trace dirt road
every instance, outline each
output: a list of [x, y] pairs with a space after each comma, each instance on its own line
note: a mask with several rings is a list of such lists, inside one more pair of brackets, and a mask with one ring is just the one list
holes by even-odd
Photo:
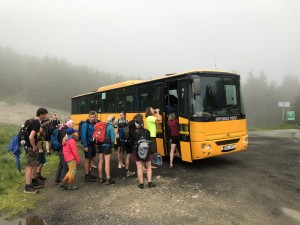
[[121, 172], [116, 168], [117, 162], [114, 154], [112, 165], [117, 184], [108, 186], [97, 183], [84, 183], [82, 166], [80, 166], [77, 177], [79, 190], [72, 193], [51, 185], [54, 180], [48, 179], [45, 188], [40, 192], [46, 192], [48, 199], [40, 204], [38, 208], [30, 213], [30, 215], [37, 215], [44, 219], [45, 223], [49, 225], [110, 224], [240, 224], [254, 224], [291, 225], [300, 224], [300, 139], [299, 130], [290, 130], [277, 132], [249, 132], [250, 145], [247, 151], [230, 155], [198, 161], [192, 164], [176, 161], [174, 170], [169, 169], [166, 159], [162, 166], [154, 171], [156, 188], [140, 190], [137, 187], [136, 177], [123, 179]]

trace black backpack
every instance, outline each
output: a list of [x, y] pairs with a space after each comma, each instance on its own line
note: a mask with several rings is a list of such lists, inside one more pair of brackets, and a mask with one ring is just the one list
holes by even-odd
[[36, 119], [32, 118], [25, 121], [25, 122], [20, 129], [19, 134], [18, 132], [18, 137], [21, 144], [24, 145], [28, 146], [30, 145], [29, 136], [30, 135], [28, 131], [28, 126]]
[[81, 141], [82, 139], [82, 125], [87, 121], [80, 121], [78, 125], [78, 141]]

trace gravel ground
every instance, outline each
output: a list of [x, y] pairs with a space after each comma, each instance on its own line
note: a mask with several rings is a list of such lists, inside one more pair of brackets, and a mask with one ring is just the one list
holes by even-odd
[[41, 192], [47, 194], [47, 201], [44, 202], [35, 210], [28, 215], [37, 215], [45, 220], [46, 224], [106, 224], [258, 224], [287, 225], [300, 224], [300, 178], [299, 174], [300, 168], [299, 130], [286, 130], [282, 131], [269, 131], [249, 132], [250, 144], [248, 151], [199, 161], [192, 164], [176, 160], [174, 170], [168, 169], [168, 160], [164, 158], [164, 164], [154, 171], [154, 181], [157, 185], [157, 188], [138, 190], [136, 177], [128, 178], [123, 178], [123, 172], [117, 169], [116, 152], [113, 153], [112, 172], [116, 180], [116, 184], [107, 186], [99, 183], [84, 183], [82, 166], [79, 167], [77, 182], [80, 189], [72, 192], [66, 191], [52, 185], [53, 181], [50, 177], [47, 181], [47, 185]]

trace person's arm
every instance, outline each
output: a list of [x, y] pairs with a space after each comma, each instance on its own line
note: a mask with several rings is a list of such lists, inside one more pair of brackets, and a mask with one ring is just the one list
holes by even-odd
[[32, 130], [29, 136], [29, 140], [31, 145], [33, 149], [33, 151], [37, 151], [37, 147], [35, 142], [35, 138], [36, 132], [35, 130]]
[[79, 153], [78, 155], [78, 150], [76, 144], [76, 142], [73, 138], [70, 142], [70, 146], [72, 150], [73, 154], [78, 165], [81, 163]]
[[159, 113], [160, 110], [158, 109], [154, 110], [156, 111], [156, 122], [161, 122], [162, 120], [162, 118], [160, 114]]
[[88, 127], [87, 123], [84, 123], [82, 126], [81, 135], [82, 143], [85, 149], [86, 147], [87, 149], [88, 144], [87, 139], [87, 134], [86, 136]]
[[111, 146], [113, 147], [114, 146], [115, 134], [113, 126], [111, 126], [110, 137], [111, 135]]

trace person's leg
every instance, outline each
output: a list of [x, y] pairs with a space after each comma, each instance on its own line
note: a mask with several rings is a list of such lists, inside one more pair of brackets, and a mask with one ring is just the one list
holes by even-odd
[[50, 149], [50, 141], [46, 141], [46, 146], [45, 144], [47, 154], [51, 155], [49, 154], [51, 154]]
[[152, 170], [151, 161], [150, 159], [147, 163], [146, 161], [147, 173], [148, 187], [151, 188], [156, 186], [152, 181]]
[[76, 169], [76, 162], [77, 161], [73, 160], [68, 163], [69, 170], [68, 174], [69, 172], [69, 185], [73, 185], [75, 181]]
[[91, 168], [89, 169], [96, 168], [98, 167], [95, 165], [95, 157], [92, 157], [91, 160]]
[[[63, 167], [63, 161], [64, 161], [62, 152], [58, 152], [59, 158], [59, 162], [56, 173], [55, 184], [59, 184], [61, 182], [61, 178]], [[65, 173], [64, 175], [66, 175]]]
[[105, 167], [105, 171], [107, 180], [110, 179], [110, 163], [111, 155], [109, 154], [105, 154], [104, 157]]
[[138, 178], [140, 184], [144, 183], [143, 176], [143, 172], [142, 167], [143, 169], [143, 163], [141, 161], [137, 161], [136, 164], [137, 168], [137, 172]]
[[38, 159], [39, 163], [37, 169], [37, 178], [41, 180], [42, 181], [46, 180], [46, 178], [42, 176], [41, 172], [42, 172], [43, 165], [45, 164], [46, 160], [45, 153], [43, 152], [39, 152], [38, 155]]
[[98, 166], [99, 180], [101, 182], [103, 182], [103, 164], [104, 158], [103, 153], [99, 153], [99, 159]]
[[124, 167], [123, 160], [123, 147], [122, 146], [118, 146], [118, 168], [120, 168]]
[[26, 166], [25, 171], [25, 181], [26, 185], [30, 185], [32, 182], [32, 166]]
[[175, 152], [176, 144], [171, 143], [170, 158], [170, 168], [174, 167], [173, 166], [174, 152]]

